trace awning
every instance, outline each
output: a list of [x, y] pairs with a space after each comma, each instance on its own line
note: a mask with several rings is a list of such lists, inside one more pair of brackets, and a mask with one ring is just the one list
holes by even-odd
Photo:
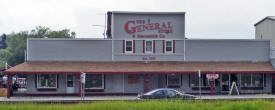
[[84, 72], [88, 74], [186, 74], [197, 73], [198, 70], [201, 70], [202, 74], [210, 73], [223, 74], [228, 74], [261, 73], [270, 74], [275, 73], [275, 70], [269, 62], [151, 62], [147, 63], [141, 62], [25, 62], [9, 69], [4, 72], [6, 74], [73, 74], [71, 73], [78, 74]]

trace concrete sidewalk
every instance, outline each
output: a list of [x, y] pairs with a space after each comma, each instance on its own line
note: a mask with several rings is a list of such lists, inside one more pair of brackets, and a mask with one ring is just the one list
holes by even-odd
[[263, 94], [260, 94], [256, 95], [212, 95], [214, 96], [209, 95], [205, 95], [200, 98], [203, 100], [243, 100], [258, 99], [275, 99], [275, 95]]
[[[65, 97], [58, 96], [60, 97], [55, 96], [49, 97], [32, 97], [28, 96], [24, 97], [20, 96], [21, 97], [11, 97], [8, 99], [5, 97], [0, 97], [0, 102], [75, 102], [82, 101], [80, 97], [64, 96]], [[275, 99], [275, 95], [234, 95], [230, 96], [226, 95], [216, 95], [212, 96], [208, 95], [204, 95], [198, 99], [207, 100], [243, 100], [262, 99], [266, 99], [271, 100]], [[127, 100], [131, 101], [132, 100], [136, 100], [136, 96], [89, 96], [85, 97], [84, 101], [97, 101], [114, 100]]]
[[[60, 96], [56, 96], [40, 97], [32, 97], [28, 96], [24, 97], [20, 96], [21, 97], [10, 97], [9, 99], [5, 97], [0, 97], [0, 101], [5, 101], [10, 102], [8, 101], [15, 102], [74, 102], [81, 101], [83, 100], [79, 97], [73, 96], [63, 96], [65, 97]], [[84, 98], [84, 101], [96, 101], [113, 100], [136, 100], [136, 96], [88, 96]]]

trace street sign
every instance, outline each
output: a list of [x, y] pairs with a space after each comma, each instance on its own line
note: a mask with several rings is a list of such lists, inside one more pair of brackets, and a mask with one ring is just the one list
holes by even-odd
[[205, 76], [209, 79], [213, 79], [211, 80], [215, 79], [218, 79], [219, 77], [219, 75], [217, 74], [208, 74]]
[[86, 74], [87, 73], [82, 72], [81, 77], [81, 81], [84, 85], [85, 84]]

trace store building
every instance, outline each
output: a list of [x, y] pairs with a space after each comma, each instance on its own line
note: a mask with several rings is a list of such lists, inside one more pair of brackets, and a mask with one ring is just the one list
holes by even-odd
[[184, 91], [186, 93], [199, 94], [199, 83], [198, 70], [201, 70], [202, 94], [210, 94], [211, 88], [211, 81], [207, 78], [207, 74], [217, 74], [218, 78], [213, 81], [213, 90], [214, 94], [227, 94], [232, 83], [236, 82], [238, 88], [241, 94], [273, 93], [272, 82], [272, 77], [275, 71], [270, 62], [270, 45], [269, 40], [257, 40], [196, 39], [185, 39], [185, 12], [119, 12], [108, 12], [107, 39], [48, 39], [50, 38], [40, 39], [35, 38], [27, 40], [27, 51], [26, 62], [22, 63], [3, 72], [9, 75], [8, 81], [15, 74], [27, 74], [27, 91], [25, 95], [36, 96], [80, 96], [81, 90], [80, 74], [86, 72], [85, 94], [90, 95], [134, 95], [158, 88], [172, 88]]

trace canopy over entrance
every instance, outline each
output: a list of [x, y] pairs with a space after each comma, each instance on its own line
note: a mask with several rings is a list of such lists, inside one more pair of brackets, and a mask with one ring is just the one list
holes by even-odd
[[140, 62], [25, 62], [9, 69], [4, 72], [6, 74], [64, 74], [71, 73], [80, 74], [81, 72], [85, 72], [88, 74], [101, 74], [99, 73], [106, 74], [184, 74], [197, 73], [198, 70], [201, 70], [202, 74], [210, 73], [223, 74], [229, 74], [262, 73], [268, 74], [275, 73], [275, 70], [269, 62], [152, 62], [148, 63]]

